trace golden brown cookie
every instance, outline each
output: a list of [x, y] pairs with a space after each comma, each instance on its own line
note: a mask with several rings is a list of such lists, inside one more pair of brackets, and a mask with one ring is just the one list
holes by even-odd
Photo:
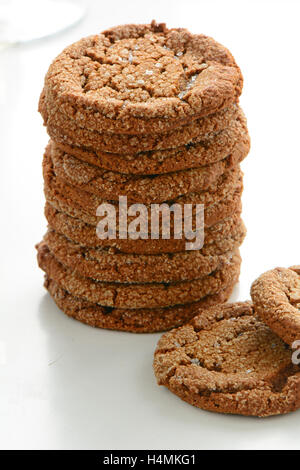
[[[146, 132], [138, 133], [119, 132], [114, 127], [109, 126], [109, 130], [98, 128], [94, 129], [87, 126], [83, 128], [114, 137], [116, 134], [128, 139], [135, 138], [139, 138], [143, 142], [147, 142], [146, 146], [157, 140], [158, 136], [165, 141], [174, 141], [182, 142], [182, 138], [191, 139], [201, 135], [205, 137], [210, 134], [217, 133], [225, 129], [242, 116], [244, 116], [242, 111], [238, 104], [234, 104], [215, 113], [202, 117], [198, 119], [181, 121], [174, 128], [174, 122], [171, 121], [171, 126], [167, 125], [167, 130], [163, 131], [155, 126]], [[65, 113], [62, 112], [60, 108], [56, 107], [46, 106], [45, 97], [45, 92], [43, 89], [39, 102], [39, 110], [44, 118], [44, 125], [51, 124], [56, 127], [60, 127], [63, 120], [65, 121], [63, 125], [75, 129], [74, 125], [82, 128], [80, 121], [75, 121]], [[150, 125], [146, 123], [145, 124], [147, 128]], [[141, 148], [145, 149], [143, 143]], [[112, 124], [114, 120], [110, 120]]]
[[81, 276], [59, 263], [50, 251], [46, 244], [42, 242], [37, 246], [38, 252], [38, 262], [41, 269], [44, 270], [48, 277], [52, 279], [71, 294], [89, 301], [104, 306], [135, 309], [142, 308], [152, 308], [165, 307], [195, 302], [208, 295], [215, 294], [233, 282], [236, 278], [240, 270], [241, 259], [239, 253], [234, 254], [227, 264], [220, 269], [215, 271], [209, 275], [192, 281], [188, 281], [173, 283], [152, 283], [130, 284], [112, 283], [96, 281], [92, 279]]
[[201, 250], [177, 253], [153, 255], [127, 254], [116, 253], [112, 250], [86, 248], [69, 240], [64, 236], [52, 230], [48, 230], [44, 237], [44, 241], [57, 260], [82, 276], [90, 277], [98, 281], [129, 283], [173, 282], [191, 280], [207, 275], [226, 264], [234, 251], [240, 246], [245, 234], [244, 232], [240, 238], [228, 238], [228, 245], [229, 249], [226, 253], [205, 255]]
[[[47, 132], [54, 141], [63, 144], [80, 147], [103, 155], [104, 159], [109, 159], [109, 155], [114, 152], [120, 161], [124, 155], [132, 158], [138, 154], [148, 152], [154, 160], [164, 155], [163, 150], [175, 149], [167, 155], [176, 153], [181, 156], [182, 161], [186, 159], [187, 150], [192, 147], [199, 153], [203, 152], [204, 156], [210, 158], [214, 152], [219, 160], [226, 157], [226, 149], [220, 145], [227, 139], [232, 143], [227, 150], [227, 155], [235, 145], [242, 149], [242, 144], [247, 145], [249, 139], [246, 120], [241, 108], [235, 105], [232, 109], [236, 110], [230, 114], [234, 116], [229, 122], [230, 113], [228, 111], [225, 120], [223, 111], [214, 115], [212, 121], [207, 117], [194, 121], [188, 126], [184, 126], [167, 134], [135, 135], [105, 133], [80, 127], [71, 119], [67, 119], [65, 115], [58, 110], [48, 115], [47, 126]], [[198, 160], [200, 165], [201, 158], [199, 154]], [[223, 157], [218, 156], [219, 151]], [[210, 152], [205, 151], [209, 148]]]
[[254, 306], [257, 313], [265, 323], [287, 343], [291, 346], [294, 341], [300, 341], [300, 278], [299, 267], [293, 267], [289, 269], [283, 268], [276, 268], [261, 275], [252, 285], [251, 290], [251, 294]]
[[[54, 197], [64, 203], [72, 207], [76, 207], [93, 216], [95, 216], [98, 206], [102, 203], [107, 201], [97, 195], [91, 193], [64, 181], [55, 174], [51, 158], [46, 150], [43, 162], [43, 171], [46, 197], [50, 200]], [[196, 193], [190, 193], [179, 197], [169, 202], [170, 206], [174, 203], [185, 204], [204, 204], [208, 206], [212, 205], [225, 198], [228, 199], [229, 195], [237, 190], [242, 189], [242, 175], [239, 165], [221, 175], [214, 184], [211, 185], [207, 190]], [[114, 203], [116, 210], [118, 213], [118, 204]], [[149, 203], [147, 207], [149, 211], [151, 207]], [[115, 199], [118, 196], [115, 192]]]
[[[153, 22], [149, 25], [123, 25], [83, 39], [66, 48], [52, 63], [45, 78], [44, 95], [43, 99], [46, 109], [59, 109], [82, 127], [100, 130], [104, 129], [120, 132], [135, 133], [145, 132], [145, 127], [149, 129], [149, 133], [154, 132], [154, 126], [162, 132], [175, 126], [180, 122], [214, 113], [236, 102], [242, 90], [243, 79], [240, 71], [229, 51], [211, 38], [203, 35], [194, 35], [183, 29], [167, 29], [165, 25]], [[148, 125], [142, 125], [146, 120]]]
[[240, 302], [233, 304], [224, 304], [200, 311], [189, 323], [162, 336], [158, 343], [154, 358], [154, 370], [158, 383], [165, 386], [185, 401], [197, 407], [216, 412], [257, 416], [261, 417], [292, 412], [300, 407], [300, 367], [292, 364], [292, 352], [275, 333], [268, 328], [256, 315], [250, 302]]
[[[241, 202], [242, 188], [239, 186], [234, 192], [227, 195], [227, 197], [216, 203], [204, 209], [204, 216], [206, 224], [209, 227], [216, 224], [222, 220], [231, 216], [235, 213], [241, 213], [242, 204]], [[45, 194], [46, 200], [58, 210], [67, 214], [74, 218], [80, 219], [84, 222], [95, 227], [95, 230], [100, 219], [85, 210], [76, 203], [71, 201], [67, 201], [63, 194], [59, 193], [55, 193], [45, 185]], [[170, 237], [174, 239], [173, 231], [174, 227], [173, 220], [171, 220], [170, 229], [171, 233]], [[193, 212], [192, 228], [195, 230], [195, 206]], [[128, 224], [135, 218], [128, 216]], [[115, 206], [117, 217], [118, 215], [118, 206]], [[159, 235], [161, 235], [161, 226], [160, 228]], [[149, 239], [150, 237], [150, 226], [149, 228]]]
[[49, 158], [51, 158], [54, 172], [59, 179], [64, 182], [72, 185], [106, 200], [118, 200], [118, 196], [127, 196], [128, 202], [135, 203], [143, 203], [150, 204], [168, 201], [176, 199], [181, 196], [191, 193], [195, 193], [207, 190], [216, 183], [219, 177], [229, 170], [237, 166], [243, 159], [246, 155], [239, 152], [230, 154], [224, 159], [213, 164], [194, 169], [159, 175], [148, 175], [144, 176], [136, 175], [128, 175], [105, 170], [85, 162], [52, 146], [51, 142], [47, 148], [45, 154], [45, 164], [50, 166]]
[[236, 279], [223, 290], [218, 293], [205, 297], [197, 302], [189, 304], [172, 307], [152, 309], [124, 309], [108, 307], [104, 307], [73, 296], [63, 289], [54, 281], [46, 277], [45, 286], [59, 308], [67, 315], [75, 319], [94, 327], [137, 333], [150, 333], [167, 330], [181, 325], [192, 318], [200, 308], [205, 308], [226, 301], [230, 296]]
[[57, 141], [53, 144], [64, 152], [71, 154], [82, 160], [99, 167], [105, 169], [126, 174], [148, 175], [151, 174], [161, 174], [195, 168], [211, 164], [223, 159], [231, 153], [234, 148], [242, 154], [248, 154], [250, 147], [250, 139], [247, 129], [238, 120], [229, 128], [227, 128], [215, 135], [209, 135], [206, 140], [200, 141], [195, 144], [189, 143], [174, 149], [159, 151], [140, 152], [133, 155], [94, 151], [90, 149], [81, 147], [68, 145], [65, 141], [61, 142]]
[[[227, 218], [233, 216], [236, 212], [240, 214], [242, 205], [241, 198], [242, 191], [239, 187], [234, 193], [229, 195], [224, 199], [204, 209], [204, 217], [206, 222], [206, 226], [210, 227]], [[94, 227], [95, 232], [99, 221], [97, 217], [85, 211], [76, 204], [67, 204], [61, 194], [53, 196], [53, 194], [45, 187], [45, 195], [48, 202], [59, 211], [65, 213], [73, 218], [79, 219], [89, 225], [95, 226]], [[174, 232], [174, 224], [172, 218], [170, 225], [170, 241], [172, 244], [175, 237], [180, 235], [178, 231]], [[196, 226], [194, 214], [195, 212], [193, 208], [192, 230], [196, 230]], [[154, 238], [151, 238], [151, 232], [149, 227], [147, 243], [151, 244]], [[162, 227], [159, 227], [158, 237], [162, 240]], [[117, 226], [117, 230], [116, 232], [117, 238], [121, 238]], [[135, 217], [128, 217], [128, 224]], [[184, 234], [181, 238], [186, 241]], [[118, 208], [115, 209], [118, 216]], [[167, 242], [164, 246], [170, 246]], [[128, 236], [132, 234], [128, 231]]]
[[[95, 226], [86, 223], [79, 219], [58, 210], [48, 202], [45, 204], [45, 215], [50, 227], [70, 239], [82, 246], [105, 248], [115, 252], [134, 254], [150, 254], [173, 253], [185, 251], [186, 247], [186, 238], [178, 239], [139, 239], [135, 240], [129, 239], [102, 240], [97, 236]], [[220, 254], [229, 250], [227, 240], [230, 235], [236, 239], [241, 238], [245, 232], [245, 227], [240, 217], [240, 212], [236, 212], [232, 216], [221, 221], [216, 224], [209, 227], [205, 225], [205, 242], [202, 251], [206, 254]]]
[[[52, 204], [56, 209], [73, 217], [78, 218], [88, 224], [96, 226], [100, 219], [96, 215], [96, 209], [101, 202], [108, 202], [114, 205], [117, 216], [119, 212], [119, 207], [118, 203], [103, 200], [93, 194], [78, 188], [77, 191], [70, 184], [64, 183], [57, 178], [51, 166], [47, 161], [47, 154], [46, 152], [43, 166], [44, 180], [44, 189], [46, 200]], [[239, 179], [236, 185], [229, 190], [224, 198], [204, 208], [206, 226], [210, 226], [232, 215], [241, 211], [241, 196], [243, 188], [241, 174], [239, 173]], [[195, 204], [203, 203], [215, 199], [210, 197], [213, 193], [207, 191], [200, 193], [192, 193], [176, 199], [180, 205], [187, 204], [193, 204], [193, 224], [195, 221], [195, 212], [196, 208]], [[128, 224], [136, 217], [128, 216]], [[171, 235], [173, 238], [173, 219], [171, 222]], [[170, 200], [169, 205], [174, 203]], [[220, 195], [222, 195], [222, 186], [221, 189]], [[150, 227], [148, 223], [149, 232]]]

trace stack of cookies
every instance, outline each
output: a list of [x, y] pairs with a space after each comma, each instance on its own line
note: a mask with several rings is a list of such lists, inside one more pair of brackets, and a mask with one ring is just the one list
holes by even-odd
[[[238, 102], [242, 89], [242, 75], [230, 52], [212, 39], [203, 35], [193, 35], [184, 29], [167, 29], [165, 25], [153, 22], [149, 25], [131, 25], [121, 26], [81, 40], [65, 49], [52, 63], [47, 73], [39, 107], [50, 137], [43, 162], [46, 203], [45, 213], [49, 226], [43, 241], [38, 246], [38, 262], [46, 274], [45, 285], [59, 307], [68, 315], [93, 326], [137, 332], [150, 332], [168, 329], [182, 324], [194, 316], [198, 310], [227, 300], [239, 276], [241, 262], [239, 248], [245, 236], [245, 228], [241, 218], [242, 173], [239, 165], [248, 153], [250, 144], [245, 118]], [[198, 249], [186, 250], [187, 236], [179, 236], [175, 229], [175, 218], [170, 221], [170, 236], [164, 236], [162, 225], [153, 237], [150, 220], [139, 217], [140, 239], [128, 231], [124, 234], [117, 223], [115, 232], [106, 237], [99, 236], [99, 206], [113, 207], [117, 221], [121, 218], [119, 200], [125, 197], [128, 205], [136, 204], [140, 215], [156, 206], [169, 208], [176, 204], [193, 209], [190, 224], [197, 237], [197, 206], [204, 204], [204, 245]], [[133, 213], [128, 211], [128, 227], [136, 222]]]

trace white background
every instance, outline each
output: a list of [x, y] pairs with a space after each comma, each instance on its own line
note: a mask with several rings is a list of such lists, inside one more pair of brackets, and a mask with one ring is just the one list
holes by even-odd
[[0, 343], [0, 448], [64, 448], [133, 449], [137, 448], [182, 449], [279, 449], [300, 448], [299, 439], [300, 411], [287, 416], [262, 419], [220, 415], [199, 410], [183, 402], [165, 389], [156, 385], [152, 370], [152, 357], [159, 334], [137, 335], [93, 329], [68, 318], [60, 312], [43, 288], [43, 273], [37, 268], [34, 246], [41, 238], [46, 228], [43, 210], [42, 155], [47, 139], [37, 107], [44, 75], [52, 59], [67, 45], [85, 35], [92, 34], [114, 25], [129, 22], [165, 21], [169, 27], [186, 27], [193, 32], [211, 35], [230, 49], [243, 71], [245, 82], [241, 103], [247, 116], [252, 140], [251, 153], [243, 165], [245, 174], [244, 219], [248, 228], [248, 236], [242, 248], [243, 264], [240, 282], [232, 298], [241, 300], [248, 299], [251, 282], [261, 273], [269, 268], [300, 263], [299, 250], [299, 77], [299, 1], [171, 1], [155, 0], [119, 1], [91, 1], [88, 15], [79, 25], [66, 33], [29, 45], [0, 52], [0, 198], [1, 202]]

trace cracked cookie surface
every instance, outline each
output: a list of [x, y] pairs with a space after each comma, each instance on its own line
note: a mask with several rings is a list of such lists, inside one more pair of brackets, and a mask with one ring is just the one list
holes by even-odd
[[[79, 218], [77, 218], [60, 211], [47, 201], [45, 208], [45, 216], [48, 222], [49, 227], [64, 235], [69, 239], [85, 247], [102, 248], [109, 249], [114, 252], [118, 253], [139, 254], [149, 254], [174, 253], [186, 251], [186, 238], [180, 239], [141, 239], [133, 240], [129, 239], [103, 240], [97, 237], [95, 226], [86, 223]], [[231, 216], [209, 227], [205, 227], [205, 242], [201, 252], [208, 254], [219, 254], [228, 250], [228, 245], [226, 239], [230, 236], [235, 238], [241, 236], [246, 231], [243, 222], [240, 217], [240, 212], [238, 211]]]
[[292, 352], [278, 336], [264, 324], [254, 312], [253, 305], [249, 302], [239, 302], [232, 304], [224, 304], [200, 311], [189, 323], [162, 336], [158, 343], [154, 358], [154, 370], [158, 383], [165, 386], [182, 399], [200, 408], [217, 412], [259, 416], [266, 416], [287, 413], [300, 408], [300, 367], [292, 364], [291, 356]]
[[139, 127], [134, 121], [153, 120], [158, 119], [160, 130], [168, 128], [168, 121], [186, 120], [191, 117], [205, 116], [226, 107], [237, 101], [242, 89], [243, 80], [240, 70], [229, 51], [211, 38], [203, 35], [194, 35], [183, 29], [167, 29], [165, 25], [153, 22], [149, 25], [125, 25], [110, 29], [98, 35], [87, 37], [68, 47], [53, 61], [46, 75], [44, 90], [46, 107], [58, 107], [65, 113], [84, 127], [98, 129], [102, 126], [97, 123], [103, 119], [113, 120], [115, 130], [121, 121], [120, 129], [135, 133]]

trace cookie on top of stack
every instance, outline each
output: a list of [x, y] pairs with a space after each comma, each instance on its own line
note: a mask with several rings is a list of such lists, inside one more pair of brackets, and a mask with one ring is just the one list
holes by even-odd
[[[44, 155], [43, 170], [46, 201], [45, 213], [49, 226], [44, 239], [38, 246], [38, 261], [46, 276], [45, 285], [59, 307], [68, 315], [93, 326], [136, 332], [151, 332], [169, 329], [182, 324], [194, 316], [198, 310], [227, 300], [239, 276], [241, 259], [238, 251], [246, 232], [241, 216], [242, 173], [239, 165], [249, 152], [250, 144], [245, 117], [238, 103], [243, 81], [240, 70], [229, 51], [209, 37], [191, 34], [186, 29], [170, 29], [153, 21], [150, 25], [130, 25], [120, 26], [83, 39], [68, 47], [54, 60], [47, 73], [39, 105], [50, 139]], [[150, 226], [147, 239], [122, 238], [117, 229], [115, 238], [100, 239], [96, 231], [99, 220], [96, 210], [103, 203], [112, 204], [119, 218], [119, 196], [126, 196], [129, 204], [143, 204], [150, 209], [152, 204], [204, 205], [204, 244], [201, 249], [186, 251], [186, 238], [176, 235], [172, 219], [170, 239], [163, 239], [161, 226], [156, 237], [151, 239]]]

